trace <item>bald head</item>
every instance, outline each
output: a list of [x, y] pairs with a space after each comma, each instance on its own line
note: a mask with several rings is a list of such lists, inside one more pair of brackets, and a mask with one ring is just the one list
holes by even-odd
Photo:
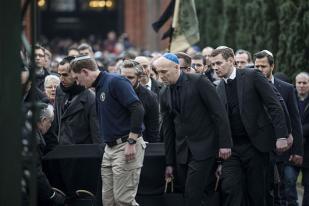
[[154, 61], [154, 65], [157, 66], [157, 65], [164, 66], [172, 66], [179, 65], [173, 61], [172, 61], [168, 59], [163, 56], [162, 56], [160, 57], [156, 60]]
[[150, 65], [150, 61], [147, 57], [143, 56], [137, 56], [134, 60], [140, 64], [142, 66], [143, 70], [143, 75], [141, 75], [141, 79], [140, 80], [142, 85], [146, 85], [150, 80], [150, 75], [151, 73], [150, 68], [151, 70]]
[[156, 61], [155, 59], [154, 63], [153, 63], [161, 79], [164, 84], [171, 85], [176, 83], [180, 75], [180, 73], [179, 64], [169, 59], [164, 56], [161, 56], [163, 57], [159, 57]]
[[143, 56], [137, 56], [134, 60], [140, 64], [143, 68], [144, 69], [144, 73], [148, 76], [150, 75], [150, 61], [147, 57]]
[[147, 57], [143, 56], [137, 56], [135, 59], [135, 61], [141, 64], [150, 64], [150, 61]]

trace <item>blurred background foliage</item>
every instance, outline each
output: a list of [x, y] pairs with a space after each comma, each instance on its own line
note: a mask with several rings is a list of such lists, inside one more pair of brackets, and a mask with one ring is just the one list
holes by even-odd
[[198, 45], [202, 47], [208, 46], [215, 47], [222, 45], [226, 45], [235, 49], [244, 49], [249, 51], [253, 54], [261, 50], [266, 49], [273, 53], [275, 57], [276, 71], [284, 72], [292, 79], [299, 71], [309, 71], [309, 1], [307, 0], [211, 0], [196, 0], [196, 5], [200, 28], [200, 33], [201, 39]]

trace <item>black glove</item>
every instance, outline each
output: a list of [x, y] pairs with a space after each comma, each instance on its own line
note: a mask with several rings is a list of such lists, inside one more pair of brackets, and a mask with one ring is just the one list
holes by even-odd
[[61, 194], [56, 191], [54, 191], [54, 193], [51, 198], [51, 201], [57, 206], [59, 205], [60, 206], [64, 205], [65, 201], [65, 196]]

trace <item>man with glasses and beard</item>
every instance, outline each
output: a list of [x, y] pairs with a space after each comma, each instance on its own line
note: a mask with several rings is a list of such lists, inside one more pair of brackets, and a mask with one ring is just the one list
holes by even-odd
[[177, 58], [178, 57], [179, 62], [180, 70], [186, 73], [196, 73], [194, 69], [192, 68], [191, 67], [191, 57], [187, 54], [182, 52], [177, 52], [179, 53], [176, 53]]
[[202, 74], [206, 76], [210, 81], [214, 83], [217, 79], [213, 69], [211, 67], [209, 59], [206, 59], [203, 55], [199, 54], [197, 54], [193, 56], [191, 60], [191, 66], [194, 70], [195, 68], [196, 73]]

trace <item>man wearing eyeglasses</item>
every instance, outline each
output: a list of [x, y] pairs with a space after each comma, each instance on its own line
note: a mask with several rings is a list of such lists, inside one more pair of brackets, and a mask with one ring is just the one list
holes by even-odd
[[191, 57], [185, 53], [181, 52], [177, 52], [179, 53], [176, 53], [177, 58], [178, 56], [180, 70], [186, 73], [196, 73], [194, 69], [192, 68], [191, 67]]
[[46, 68], [44, 68], [45, 63], [45, 48], [39, 45], [36, 45], [35, 48], [35, 65], [36, 71], [35, 69], [36, 87], [39, 88], [43, 93], [44, 91], [44, 85], [45, 77], [49, 75], [50, 74]]
[[191, 60], [191, 68], [192, 66], [193, 70], [194, 68], [196, 73], [203, 74], [207, 71], [207, 67], [205, 58], [202, 55], [198, 54], [197, 54], [193, 56]]
[[192, 60], [191, 66], [195, 71], [197, 73], [205, 75], [213, 84], [216, 80], [216, 75], [214, 74], [214, 70], [211, 68], [210, 61], [206, 59], [203, 55], [199, 54], [197, 54], [193, 56], [191, 60]]

